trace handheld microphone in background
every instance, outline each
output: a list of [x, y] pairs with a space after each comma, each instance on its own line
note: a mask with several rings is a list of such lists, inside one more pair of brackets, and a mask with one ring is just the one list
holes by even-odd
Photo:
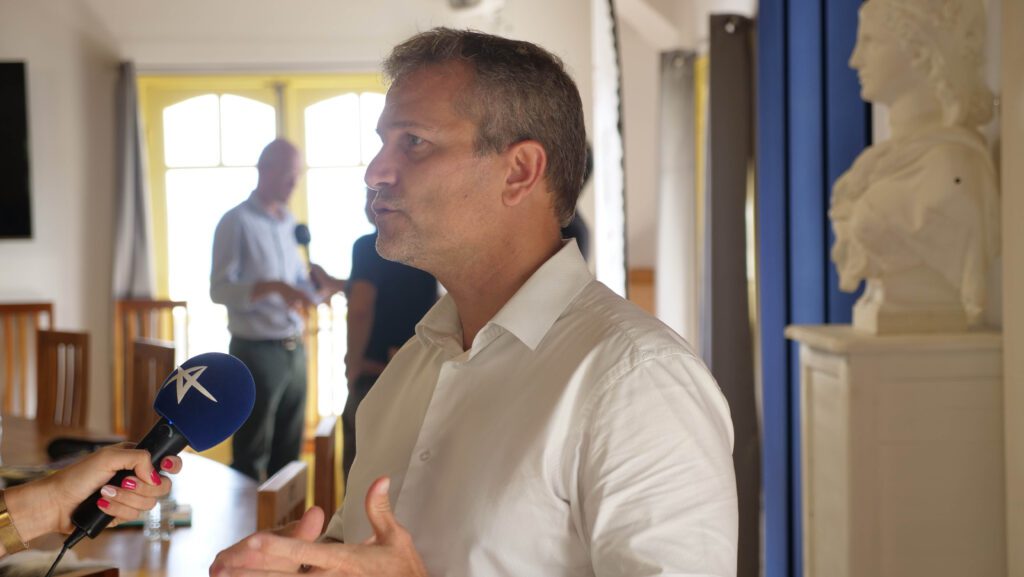
[[303, 247], [308, 262], [310, 262], [309, 246], [311, 242], [311, 233], [309, 228], [306, 224], [300, 223], [295, 225], [294, 234], [296, 242]]
[[[154, 409], [161, 418], [135, 448], [150, 451], [153, 465], [159, 470], [159, 464], [167, 456], [177, 454], [188, 445], [198, 452], [211, 448], [229, 437], [246, 421], [253, 409], [255, 398], [255, 386], [251, 373], [240, 360], [228, 354], [212, 352], [198, 355], [187, 360], [167, 377], [154, 402]], [[75, 509], [71, 520], [76, 528], [64, 543], [65, 550], [72, 547], [85, 536], [93, 538], [112, 521], [113, 517], [102, 512], [96, 504], [101, 495], [98, 490]], [[121, 487], [121, 481], [134, 472], [125, 470], [115, 475], [107, 484]]]
[[[302, 246], [306, 257], [307, 263], [311, 265], [311, 262], [309, 246], [311, 242], [311, 233], [309, 227], [303, 223], [298, 223], [294, 229], [294, 236], [297, 243]], [[310, 279], [316, 289], [320, 289], [319, 284], [312, 276]]]

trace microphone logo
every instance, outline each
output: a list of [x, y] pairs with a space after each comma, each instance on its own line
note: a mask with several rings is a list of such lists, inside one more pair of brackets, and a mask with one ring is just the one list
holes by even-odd
[[178, 367], [173, 375], [168, 379], [168, 383], [174, 379], [177, 395], [177, 401], [180, 406], [186, 393], [193, 388], [212, 401], [216, 403], [217, 399], [206, 389], [199, 383], [198, 379], [206, 370], [208, 366], [196, 366], [186, 369]]

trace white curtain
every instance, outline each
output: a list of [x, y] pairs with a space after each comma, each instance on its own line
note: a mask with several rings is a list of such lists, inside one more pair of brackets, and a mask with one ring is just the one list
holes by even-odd
[[622, 296], [626, 295], [625, 199], [619, 55], [613, 0], [592, 0], [593, 27], [592, 42], [594, 66], [593, 86], [594, 102], [594, 167], [593, 176], [595, 196], [595, 245], [594, 256], [597, 279]]
[[118, 130], [117, 140], [118, 180], [116, 195], [117, 212], [114, 249], [113, 294], [114, 299], [133, 298], [153, 298], [155, 294], [155, 275], [152, 255], [153, 249], [149, 197], [145, 160], [145, 152], [138, 105], [136, 74], [134, 63], [121, 63], [117, 102]]

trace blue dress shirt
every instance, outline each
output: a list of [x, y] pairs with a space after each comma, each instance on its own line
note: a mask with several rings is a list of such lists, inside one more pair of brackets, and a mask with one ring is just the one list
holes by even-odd
[[268, 294], [257, 300], [251, 300], [255, 283], [269, 281], [281, 281], [307, 292], [313, 300], [318, 300], [304, 264], [300, 257], [294, 235], [295, 219], [288, 211], [280, 219], [267, 212], [251, 197], [224, 214], [216, 229], [213, 246], [210, 295], [213, 302], [226, 305], [228, 313], [228, 326], [231, 336], [254, 340], [282, 339], [301, 335], [303, 327], [302, 318], [276, 293]]

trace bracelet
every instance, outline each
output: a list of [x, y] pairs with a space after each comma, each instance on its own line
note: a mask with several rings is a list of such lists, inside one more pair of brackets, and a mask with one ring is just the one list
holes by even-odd
[[9, 512], [5, 499], [5, 492], [0, 489], [0, 542], [4, 547], [8, 555], [19, 552], [28, 548], [17, 529]]

